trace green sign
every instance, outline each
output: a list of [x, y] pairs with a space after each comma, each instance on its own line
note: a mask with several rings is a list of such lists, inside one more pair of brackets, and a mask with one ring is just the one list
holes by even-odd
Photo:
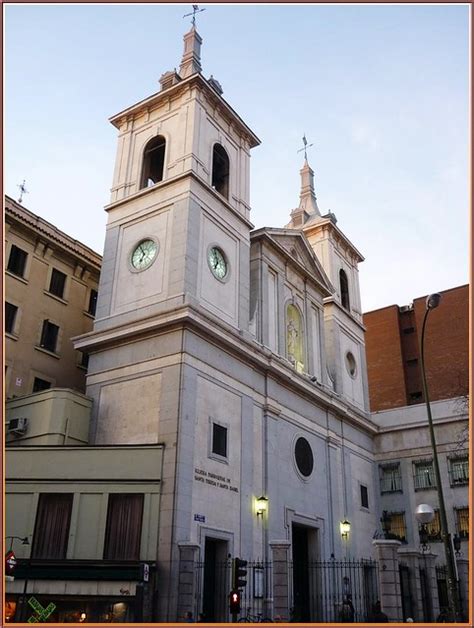
[[28, 623], [37, 623], [41, 621], [45, 621], [53, 612], [56, 608], [55, 604], [51, 602], [45, 609], [41, 604], [36, 598], [32, 596], [28, 601], [28, 603], [34, 610], [37, 615], [33, 616], [28, 619]]

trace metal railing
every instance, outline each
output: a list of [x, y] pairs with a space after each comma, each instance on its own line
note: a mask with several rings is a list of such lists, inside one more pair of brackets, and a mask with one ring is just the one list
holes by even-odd
[[377, 572], [377, 563], [372, 560], [339, 560], [332, 559], [324, 561], [296, 562], [290, 563], [290, 584], [292, 591], [292, 611], [291, 622], [364, 622], [371, 611], [373, 604], [378, 600]]

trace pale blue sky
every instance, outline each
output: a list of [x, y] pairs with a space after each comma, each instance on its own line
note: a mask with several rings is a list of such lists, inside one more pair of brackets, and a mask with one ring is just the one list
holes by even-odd
[[[302, 154], [296, 154], [304, 131], [315, 147], [309, 150], [309, 161], [315, 171], [316, 191], [321, 212], [334, 211], [338, 225], [366, 258], [359, 268], [364, 311], [396, 303], [406, 305], [415, 297], [468, 282], [469, 217], [468, 176], [468, 44], [469, 10], [468, 5], [220, 5], [204, 5], [196, 25], [203, 39], [202, 58], [203, 74], [220, 80], [225, 98], [263, 142], [253, 151], [251, 165], [251, 217], [255, 226], [283, 226], [298, 203]], [[22, 204], [101, 253], [107, 217], [102, 207], [108, 203], [115, 157], [116, 129], [107, 121], [110, 116], [158, 90], [160, 74], [180, 65], [183, 35], [191, 24], [181, 16], [191, 10], [191, 5], [5, 5], [5, 192], [18, 199], [18, 185], [25, 178], [28, 191]]]

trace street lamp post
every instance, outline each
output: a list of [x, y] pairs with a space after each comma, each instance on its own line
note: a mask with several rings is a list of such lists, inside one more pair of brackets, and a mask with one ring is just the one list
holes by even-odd
[[439, 305], [441, 298], [440, 293], [435, 293], [428, 296], [426, 300], [426, 309], [422, 325], [421, 342], [421, 368], [422, 372], [423, 388], [427, 411], [431, 444], [433, 452], [433, 460], [439, 504], [440, 522], [441, 535], [444, 545], [447, 569], [448, 587], [448, 598], [454, 621], [461, 621], [461, 616], [459, 604], [458, 586], [456, 574], [456, 568], [452, 543], [450, 534], [448, 528], [447, 518], [438, 457], [427, 383], [426, 378], [424, 358], [424, 342], [426, 323], [430, 311]]

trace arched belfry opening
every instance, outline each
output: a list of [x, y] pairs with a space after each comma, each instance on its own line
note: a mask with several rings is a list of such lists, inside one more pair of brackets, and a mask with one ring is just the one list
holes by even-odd
[[341, 303], [344, 308], [350, 311], [349, 287], [347, 276], [344, 270], [342, 268], [339, 272], [340, 289], [341, 299]]
[[164, 137], [159, 135], [150, 140], [147, 144], [144, 151], [143, 158], [142, 173], [140, 185], [140, 189], [150, 187], [163, 180], [166, 141]]
[[212, 179], [211, 184], [214, 189], [226, 198], [229, 196], [229, 158], [226, 151], [220, 144], [216, 143], [213, 148], [212, 163]]

